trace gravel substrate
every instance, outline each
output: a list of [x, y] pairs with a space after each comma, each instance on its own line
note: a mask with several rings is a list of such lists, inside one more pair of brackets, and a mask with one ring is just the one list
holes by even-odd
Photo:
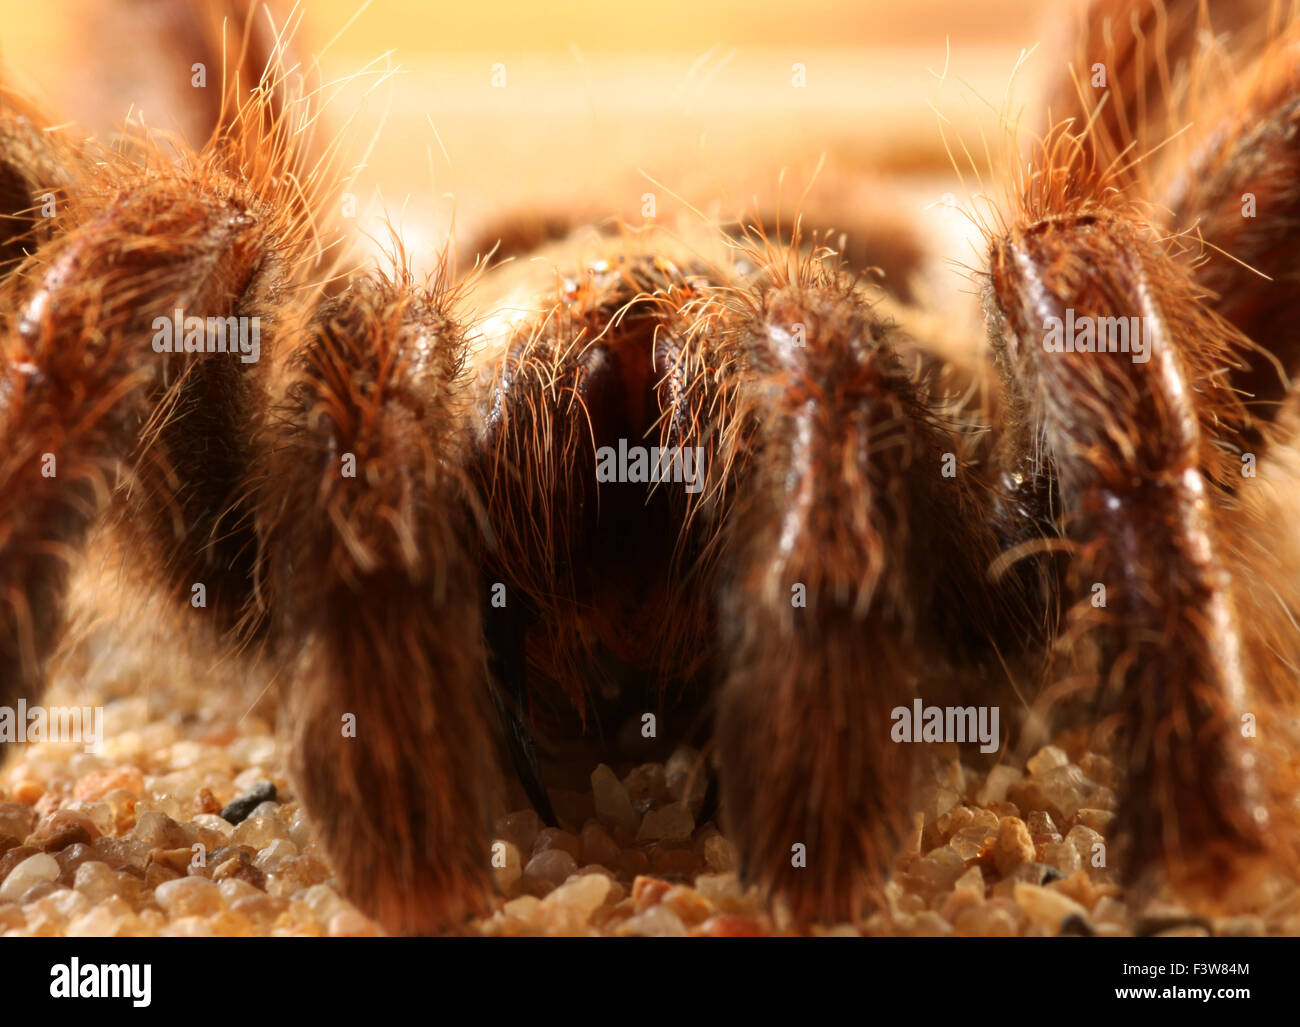
[[[214, 704], [210, 691], [156, 689], [137, 695], [108, 688], [103, 752], [89, 756], [77, 745], [38, 744], [15, 748], [0, 773], [0, 934], [7, 936], [204, 935], [369, 936], [381, 931], [339, 894], [326, 856], [293, 795], [270, 722], [237, 696]], [[1113, 821], [1117, 767], [1102, 755], [1080, 752], [1070, 736], [1028, 758], [1022, 770], [1004, 764], [986, 772], [962, 765], [954, 748], [934, 758], [933, 781], [923, 792], [916, 825], [887, 890], [888, 906], [860, 924], [827, 925], [814, 933], [886, 935], [1221, 934], [1300, 934], [1300, 890], [1284, 880], [1265, 881], [1228, 916], [1206, 921], [1156, 899], [1131, 909], [1113, 867], [1092, 865]], [[498, 908], [471, 928], [489, 935], [740, 936], [784, 933], [784, 917], [737, 883], [735, 849], [712, 823], [695, 824], [703, 784], [694, 753], [681, 749], [666, 763], [595, 771], [592, 791], [555, 795], [561, 818], [578, 830], [544, 829], [532, 811], [511, 813], [497, 823]], [[89, 702], [83, 680], [76, 696], [57, 688], [48, 704]]]

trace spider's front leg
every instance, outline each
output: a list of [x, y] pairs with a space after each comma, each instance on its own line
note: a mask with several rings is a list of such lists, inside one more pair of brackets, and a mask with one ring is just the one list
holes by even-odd
[[226, 324], [269, 320], [298, 256], [264, 197], [195, 160], [189, 167], [136, 167], [106, 154], [92, 173], [83, 163], [68, 169], [69, 192], [58, 197], [58, 226], [3, 284], [0, 307], [4, 312], [0, 396], [0, 676], [0, 699], [38, 696], [62, 630], [64, 596], [71, 568], [89, 530], [113, 498], [122, 474], [132, 515], [120, 518], [120, 528], [134, 539], [132, 568], [147, 562], [172, 592], [188, 597], [193, 583], [205, 582], [222, 628], [235, 624], [248, 593], [236, 531], [213, 539], [242, 475], [237, 420], [258, 366], [240, 358], [238, 336], [222, 354], [186, 352], [184, 331], [160, 333], [159, 320], [171, 330], [178, 310], [192, 322]]
[[735, 480], [734, 507], [725, 515], [722, 605], [726, 668], [716, 716], [724, 810], [748, 879], [785, 898], [798, 925], [859, 919], [876, 902], [910, 814], [915, 747], [894, 737], [899, 706], [911, 713], [913, 696], [932, 699], [955, 654], [977, 650], [987, 624], [975, 628], [992, 608], [984, 573], [996, 551], [983, 503], [956, 439], [942, 426], [924, 382], [898, 353], [899, 334], [831, 272], [817, 272], [800, 280], [763, 285], [730, 325], [724, 371], [739, 378], [724, 463]]
[[1025, 418], [1009, 427], [1024, 451], [1042, 453], [1036, 470], [1058, 487], [1064, 532], [1078, 547], [1064, 587], [1076, 600], [1105, 595], [1089, 609], [1105, 711], [1119, 714], [1127, 732], [1127, 780], [1119, 810], [1130, 875], [1162, 866], [1177, 883], [1223, 885], [1243, 855], [1262, 852], [1267, 844], [1267, 804], [1258, 776], [1262, 761], [1243, 736], [1243, 716], [1252, 712], [1258, 654], [1244, 650], [1221, 525], [1223, 494], [1239, 465], [1233, 452], [1248, 423], [1240, 398], [1227, 384], [1227, 370], [1239, 362], [1243, 340], [1205, 305], [1185, 266], [1170, 256], [1152, 228], [1081, 169], [1042, 163], [1026, 194], [1024, 222], [993, 241], [987, 300], [994, 344], [1007, 389]]
[[[1259, 511], [1277, 505], [1270, 481], [1251, 481], [1256, 455], [1268, 459], [1285, 431], [1272, 424], [1297, 360], [1292, 259], [1297, 218], [1297, 40], [1295, 16], [1269, 4], [1093, 0], [1077, 38], [1075, 72], [1105, 70], [1105, 91], [1069, 81], [1050, 113], [1076, 115], [1071, 133], [1058, 126], [1031, 161], [1020, 224], [993, 241], [987, 308], [1013, 417], [1001, 453], [1023, 455], [1031, 511], [1054, 517], [1058, 486], [1064, 531], [1079, 548], [1064, 584], [1100, 672], [1104, 712], [1118, 713], [1128, 732], [1129, 768], [1119, 827], [1129, 840], [1128, 869], [1133, 876], [1162, 865], [1187, 896], [1222, 889], [1262, 850], [1277, 864], [1294, 863], [1289, 731], [1277, 705], [1294, 702], [1295, 604], [1275, 537], [1286, 530]], [[1159, 228], [1182, 230], [1206, 238], [1205, 260], [1159, 243]], [[1144, 351], [1092, 352], [1124, 327]], [[1127, 202], [1120, 190], [1141, 190], [1167, 208], [1168, 216]], [[1067, 324], [1086, 332], [1083, 352]]]
[[432, 933], [482, 910], [489, 894], [488, 804], [499, 774], [485, 703], [488, 681], [481, 618], [477, 533], [463, 460], [466, 449], [462, 328], [443, 314], [445, 293], [414, 286], [404, 270], [394, 278], [363, 279], [316, 312], [278, 381], [279, 400], [259, 442], [258, 531], [268, 575], [272, 632], [286, 661], [285, 704], [293, 740], [292, 771], [305, 806], [319, 827], [347, 895], [393, 933]]
[[320, 236], [313, 212], [328, 181], [328, 161], [303, 189], [294, 175], [310, 150], [311, 105], [291, 96], [274, 66], [265, 72], [265, 90], [241, 96], [231, 87], [208, 145], [198, 154], [180, 146], [168, 157], [146, 136], [114, 152], [42, 127], [36, 114], [7, 92], [0, 92], [0, 259], [6, 262], [0, 288], [0, 701], [38, 697], [63, 629], [65, 594], [71, 569], [97, 519], [108, 511], [125, 567], [147, 586], [157, 585], [188, 603], [202, 584], [206, 617], [223, 634], [240, 626], [250, 594], [254, 541], [239, 493], [246, 473], [246, 421], [256, 416], [261, 377], [261, 336], [273, 334], [281, 314], [291, 309], [320, 256], [311, 243], [337, 239], [332, 231]]

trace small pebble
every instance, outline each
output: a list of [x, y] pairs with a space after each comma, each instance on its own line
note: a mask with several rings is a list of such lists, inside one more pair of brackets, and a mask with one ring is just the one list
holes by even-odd
[[513, 899], [505, 903], [502, 909], [507, 916], [525, 920], [530, 919], [541, 905], [541, 900], [536, 897], [529, 895]]
[[277, 840], [288, 840], [288, 829], [279, 816], [251, 815], [246, 819], [241, 820], [232, 832], [231, 839], [232, 844], [249, 847], [255, 851], [261, 851]]
[[74, 788], [74, 796], [79, 799], [90, 801], [103, 800], [109, 793], [120, 790], [138, 795], [144, 791], [144, 778], [142, 773], [137, 767], [128, 765], [91, 772], [82, 777]]
[[617, 934], [624, 936], [665, 937], [686, 937], [689, 933], [686, 927], [678, 916], [666, 907], [659, 904], [625, 921], [618, 929]]
[[83, 863], [76, 869], [73, 884], [74, 888], [85, 895], [93, 902], [102, 902], [112, 898], [121, 897], [122, 887], [122, 876], [102, 862], [92, 860]]
[[765, 937], [768, 933], [758, 921], [752, 917], [733, 914], [720, 914], [710, 918], [700, 926], [699, 933], [711, 937]]
[[658, 841], [682, 841], [689, 839], [694, 830], [694, 819], [689, 809], [682, 803], [673, 803], [658, 810], [647, 813], [642, 820], [636, 838], [637, 842]]
[[695, 890], [717, 909], [725, 913], [742, 913], [746, 911], [747, 903], [746, 895], [735, 873], [701, 874], [695, 881]]
[[661, 899], [661, 904], [671, 910], [685, 925], [689, 926], [700, 923], [709, 918], [715, 911], [713, 905], [696, 890], [682, 886], [670, 888]]
[[1065, 844], [1072, 845], [1078, 853], [1081, 865], [1086, 868], [1093, 868], [1095, 859], [1103, 865], [1107, 855], [1105, 840], [1097, 831], [1081, 824], [1076, 824], [1069, 832], [1064, 840]]
[[935, 850], [926, 856], [913, 862], [904, 875], [904, 883], [914, 883], [918, 891], [928, 894], [937, 894], [947, 891], [966, 869], [965, 860], [951, 849], [945, 846]]
[[333, 915], [329, 921], [327, 932], [330, 937], [375, 937], [378, 933], [375, 923], [356, 910], [343, 910]]
[[496, 837], [512, 843], [521, 853], [531, 853], [541, 828], [540, 818], [534, 810], [529, 809], [511, 813], [499, 820], [495, 829]]
[[1037, 777], [1057, 768], [1068, 766], [1070, 762], [1067, 754], [1057, 746], [1049, 745], [1041, 749], [1026, 761], [1026, 768], [1031, 776]]
[[983, 825], [972, 825], [955, 833], [949, 843], [949, 847], [967, 862], [978, 858], [989, 849], [998, 835], [997, 827], [991, 829]]
[[67, 937], [115, 937], [123, 935], [135, 919], [130, 907], [120, 899], [114, 896], [96, 903], [93, 907], [69, 923], [65, 932]]
[[19, 839], [25, 838], [34, 830], [37, 819], [37, 814], [30, 806], [15, 802], [0, 803], [0, 835], [7, 835]]
[[221, 838], [224, 843], [228, 844], [233, 834], [234, 828], [230, 823], [223, 818], [213, 814], [202, 813], [195, 816], [192, 823], [202, 830], [211, 831], [215, 835]]
[[491, 866], [496, 885], [501, 892], [508, 893], [522, 875], [523, 871], [522, 857], [518, 848], [512, 843], [503, 839], [497, 839], [492, 846]]
[[616, 863], [621, 852], [621, 848], [598, 823], [589, 822], [583, 829], [579, 837], [581, 848], [581, 862], [585, 865], [593, 864], [610, 867]]
[[225, 905], [215, 884], [204, 878], [180, 878], [159, 885], [153, 892], [153, 896], [159, 905], [173, 917], [197, 917], [201, 915], [219, 913]]
[[1018, 818], [1008, 817], [1001, 822], [994, 851], [994, 862], [998, 871], [1005, 875], [1021, 864], [1032, 862], [1035, 858], [1035, 847], [1027, 825]]
[[1095, 789], [1094, 783], [1088, 780], [1077, 766], [1056, 767], [1035, 780], [1042, 801], [1040, 807], [1048, 810], [1059, 823], [1069, 823]]
[[253, 785], [249, 790], [230, 802], [219, 814], [232, 825], [238, 825], [248, 817], [258, 805], [264, 802], [276, 802], [277, 791], [273, 782], [262, 780]]
[[1026, 825], [1034, 845], [1038, 846], [1050, 841], [1061, 841], [1061, 836], [1050, 814], [1039, 810], [1030, 813], [1026, 821]]
[[352, 911], [350, 904], [332, 888], [324, 884], [317, 884], [304, 890], [295, 900], [306, 904], [319, 924], [327, 929], [330, 922], [337, 914]]
[[60, 871], [57, 861], [51, 856], [45, 853], [36, 853], [23, 860], [11, 869], [0, 886], [0, 901], [16, 901], [23, 897], [32, 887], [44, 882], [52, 882], [58, 879]]
[[1113, 811], [1091, 808], [1081, 808], [1076, 815], [1076, 823], [1087, 827], [1101, 835], [1106, 835], [1113, 826], [1116, 816]]
[[1039, 855], [1041, 862], [1055, 868], [1064, 876], [1068, 876], [1083, 866], [1078, 849], [1071, 843], [1065, 840], [1058, 842], [1047, 842], [1039, 848]]
[[158, 811], [146, 811], [138, 814], [136, 824], [131, 833], [131, 839], [146, 846], [150, 849], [158, 848], [171, 849], [188, 846], [191, 842], [190, 834], [173, 817]]
[[65, 809], [56, 811], [43, 818], [26, 840], [25, 844], [35, 847], [47, 852], [57, 852], [77, 843], [88, 845], [101, 834], [90, 818], [84, 814]]
[[663, 765], [651, 763], [642, 765], [632, 770], [624, 780], [624, 785], [632, 802], [643, 801], [651, 803], [661, 803], [671, 798]]
[[551, 849], [557, 849], [566, 852], [573, 857], [575, 861], [581, 858], [581, 844], [579, 838], [571, 833], [557, 828], [544, 828], [538, 835], [532, 851], [533, 856]]
[[1055, 890], [1030, 884], [1021, 883], [1015, 886], [1014, 897], [1017, 904], [1034, 923], [1056, 934], [1069, 917], [1074, 916], [1087, 920], [1087, 910], [1078, 903]]
[[94, 802], [82, 800], [75, 800], [65, 808], [88, 817], [97, 835], [114, 834], [117, 828], [116, 819], [113, 809], [106, 802]]
[[60, 867], [60, 879], [70, 882], [78, 867], [88, 861], [95, 860], [97, 856], [93, 849], [87, 844], [79, 843], [68, 847], [54, 855]]
[[724, 873], [737, 869], [738, 863], [738, 858], [735, 846], [720, 834], [715, 834], [705, 842], [703, 855], [710, 871], [714, 873]]
[[590, 775], [596, 815], [602, 822], [612, 827], [622, 826], [631, 830], [636, 830], [640, 817], [633, 805], [628, 790], [608, 766], [601, 764]]
[[[304, 809], [300, 808], [294, 811], [289, 827], [289, 838], [301, 849], [305, 848], [312, 840], [313, 836], [310, 822]], [[223, 819], [221, 823], [226, 823]]]
[[549, 849], [541, 852], [531, 858], [523, 870], [525, 876], [544, 881], [557, 886], [561, 884], [577, 871], [577, 862], [570, 853], [561, 849]]
[[603, 905], [610, 891], [612, 883], [608, 878], [598, 873], [574, 877], [551, 892], [540, 905], [543, 911], [558, 907], [565, 907], [575, 913], [579, 924], [585, 924], [594, 912]]
[[959, 913], [953, 923], [954, 933], [969, 937], [1016, 937], [1019, 933], [1016, 917], [1005, 908], [990, 903], [966, 907]]
[[638, 911], [643, 911], [658, 903], [669, 892], [673, 886], [667, 882], [648, 876], [640, 876], [633, 882], [631, 894], [632, 901]]

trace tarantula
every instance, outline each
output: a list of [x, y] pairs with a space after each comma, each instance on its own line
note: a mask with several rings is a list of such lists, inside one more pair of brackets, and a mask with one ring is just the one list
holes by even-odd
[[[488, 817], [508, 760], [541, 814], [553, 821], [538, 742], [613, 726], [628, 712], [659, 711], [681, 732], [711, 722], [722, 815], [750, 879], [787, 904], [797, 924], [861, 918], [878, 896], [910, 814], [916, 748], [891, 742], [891, 711], [917, 697], [999, 698], [1018, 677], [1050, 697], [1083, 693], [1082, 715], [1116, 725], [1128, 759], [1119, 828], [1132, 881], [1160, 871], [1183, 895], [1215, 898], [1251, 866], [1293, 867], [1297, 837], [1289, 729], [1298, 662], [1296, 551], [1277, 491], [1295, 476], [1296, 364], [1294, 233], [1300, 225], [1300, 40], [1295, 21], [1264, 5], [1100, 0], [1086, 10], [1036, 143], [1009, 161], [1009, 198], [984, 219], [988, 263], [974, 274], [988, 319], [988, 360], [951, 359], [898, 295], [868, 284], [839, 247], [757, 217], [730, 233], [626, 225], [550, 251], [554, 275], [520, 261], [415, 279], [398, 242], [388, 271], [347, 267], [325, 215], [339, 180], [335, 149], [312, 150], [312, 105], [291, 90], [278, 49], [246, 45], [237, 67], [270, 59], [252, 91], [233, 85], [201, 152], [139, 140], [108, 150], [48, 128], [11, 95], [0, 118], [0, 201], [4, 209], [0, 410], [0, 702], [37, 697], [59, 641], [70, 566], [93, 526], [107, 522], [155, 587], [186, 603], [201, 584], [209, 616], [235, 648], [254, 645], [276, 665], [292, 741], [292, 776], [350, 898], [395, 933], [442, 930], [483, 909], [490, 893]], [[214, 328], [252, 324], [250, 336], [213, 352]]]

